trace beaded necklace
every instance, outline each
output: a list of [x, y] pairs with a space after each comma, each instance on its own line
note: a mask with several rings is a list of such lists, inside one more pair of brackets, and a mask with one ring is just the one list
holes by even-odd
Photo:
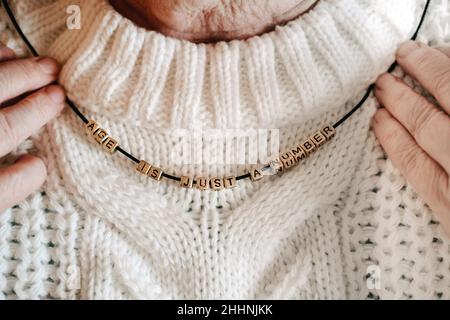
[[[118, 141], [109, 135], [109, 133], [93, 120], [88, 119], [80, 110], [73, 101], [67, 98], [66, 103], [85, 125], [85, 130], [89, 136], [97, 142], [108, 153], [120, 153], [134, 163], [137, 172], [157, 181], [164, 179], [172, 180], [178, 182], [181, 187], [188, 188], [196, 188], [202, 190], [210, 189], [215, 191], [236, 188], [239, 180], [249, 179], [254, 182], [262, 179], [266, 176], [269, 176], [281, 173], [294, 167], [318, 150], [322, 146], [334, 137], [338, 128], [358, 110], [362, 107], [373, 91], [375, 84], [371, 84], [360, 101], [346, 114], [334, 124], [327, 124], [299, 144], [283, 153], [267, 164], [253, 167], [247, 172], [238, 176], [214, 177], [208, 177], [198, 176], [194, 177], [184, 176], [177, 176], [166, 173], [162, 168], [153, 165], [144, 160], [141, 160], [125, 150], [120, 146]], [[2, 0], [3, 5], [15, 29], [34, 57], [40, 56], [23, 32], [10, 7], [7, 0]], [[420, 20], [411, 40], [416, 40], [425, 19], [431, 0], [427, 0]], [[396, 61], [390, 67], [387, 72], [391, 73], [398, 66]]]

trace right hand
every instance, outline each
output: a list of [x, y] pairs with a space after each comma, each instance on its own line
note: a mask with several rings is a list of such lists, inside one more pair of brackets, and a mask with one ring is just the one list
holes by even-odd
[[[60, 68], [55, 60], [48, 58], [41, 58], [17, 59], [13, 51], [6, 47], [0, 45], [0, 158], [14, 150], [21, 143], [45, 124], [60, 114], [64, 106], [65, 94], [62, 87], [52, 84], [57, 78]], [[5, 168], [0, 168], [0, 213], [23, 200], [43, 184], [47, 175], [46, 166], [40, 158], [30, 155], [24, 155], [14, 164]]]
[[402, 45], [397, 53], [397, 61], [400, 67], [414, 79], [434, 97], [437, 103], [436, 105], [412, 89], [402, 80], [389, 74], [384, 74], [377, 80], [375, 94], [380, 103], [384, 108], [379, 109], [374, 117], [373, 127], [375, 134], [389, 157], [417, 193], [432, 209], [447, 235], [450, 236], [450, 101], [450, 48], [442, 47], [437, 50], [423, 43], [413, 41], [409, 41]]

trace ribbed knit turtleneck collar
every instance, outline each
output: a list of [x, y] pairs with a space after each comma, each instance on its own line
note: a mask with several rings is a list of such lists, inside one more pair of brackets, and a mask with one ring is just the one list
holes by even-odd
[[60, 0], [19, 15], [21, 22], [41, 51], [55, 57], [64, 65], [60, 80], [71, 98], [87, 111], [100, 113], [114, 120], [122, 120], [155, 128], [215, 128], [281, 127], [299, 123], [325, 111], [340, 113], [337, 108], [366, 86], [392, 62], [398, 44], [408, 39], [416, 25], [423, 1], [398, 0], [388, 1], [321, 0], [311, 12], [269, 33], [245, 41], [211, 44], [195, 44], [166, 37], [158, 33], [140, 28], [114, 10], [107, 0], [78, 0], [82, 15], [81, 30], [68, 30], [65, 25], [67, 17], [66, 7], [78, 1]]

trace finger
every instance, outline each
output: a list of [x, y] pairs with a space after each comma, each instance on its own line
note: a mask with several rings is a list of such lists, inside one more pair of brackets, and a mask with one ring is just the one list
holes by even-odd
[[14, 59], [16, 58], [16, 56], [13, 50], [5, 46], [1, 46], [0, 49], [0, 62], [2, 62]]
[[430, 103], [422, 96], [408, 86], [401, 80], [389, 74], [384, 74], [377, 80], [375, 94], [377, 98], [384, 107], [404, 126], [419, 145], [423, 149], [450, 174], [450, 117], [442, 111]]
[[445, 54], [438, 50], [429, 47], [421, 42], [409, 41], [400, 47], [399, 51], [397, 53], [397, 60], [400, 66], [410, 75], [423, 85], [437, 100], [444, 109], [450, 114], [450, 60]]
[[39, 57], [41, 58], [19, 59], [13, 60], [1, 63], [0, 66], [0, 103], [4, 102], [15, 97], [27, 92], [36, 90], [49, 84], [56, 80], [60, 68], [56, 61], [52, 59]]
[[450, 58], [450, 46], [438, 45], [440, 46], [433, 47], [436, 49], [440, 51]]
[[34, 156], [26, 155], [13, 165], [6, 168], [0, 169], [0, 213], [14, 205], [21, 202], [30, 194], [41, 186], [44, 182], [46, 178], [46, 168], [42, 160]]
[[0, 138], [0, 157], [10, 152], [19, 144], [45, 124], [59, 114], [63, 108], [65, 96], [63, 89], [59, 86], [51, 85], [40, 90], [30, 95], [16, 105], [9, 107], [0, 110]]
[[373, 128], [375, 134], [389, 157], [405, 178], [407, 179], [414, 189], [433, 210], [442, 224], [448, 228], [450, 225], [450, 213], [449, 215], [450, 201], [448, 195], [450, 191], [449, 182], [449, 177], [437, 163], [432, 159], [420, 148], [402, 125], [385, 109], [379, 109], [374, 117]]

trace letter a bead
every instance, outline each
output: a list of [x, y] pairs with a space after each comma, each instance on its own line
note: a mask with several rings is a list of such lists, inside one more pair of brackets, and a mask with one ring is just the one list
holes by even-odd
[[99, 128], [99, 126], [95, 121], [91, 120], [90, 120], [86, 126], [86, 132], [91, 135], [94, 135], [95, 133]]
[[256, 168], [252, 168], [249, 173], [250, 173], [250, 178], [253, 182], [261, 180], [264, 176], [260, 169]]

